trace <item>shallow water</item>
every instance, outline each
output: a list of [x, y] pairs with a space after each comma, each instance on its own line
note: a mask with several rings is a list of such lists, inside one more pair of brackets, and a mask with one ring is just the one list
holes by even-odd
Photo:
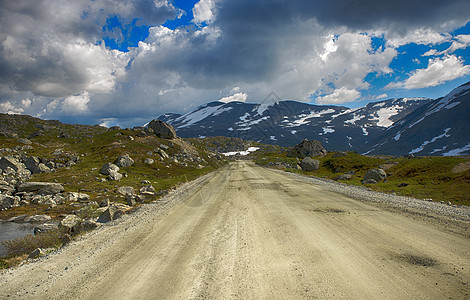
[[33, 234], [33, 227], [30, 223], [21, 224], [10, 222], [0, 222], [0, 251], [0, 255], [4, 255], [6, 250], [4, 246], [1, 243], [3, 241], [9, 240], [17, 238], [22, 237], [28, 234]]

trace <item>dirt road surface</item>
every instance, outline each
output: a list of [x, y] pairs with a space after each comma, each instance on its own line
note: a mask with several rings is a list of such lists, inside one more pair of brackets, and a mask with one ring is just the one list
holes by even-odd
[[183, 191], [170, 196], [165, 205], [152, 205], [118, 221], [112, 226], [105, 226], [68, 246], [56, 254], [3, 273], [0, 277], [0, 299], [30, 298], [45, 299], [311, 299], [320, 298], [377, 299], [468, 299], [470, 288], [470, 240], [466, 236], [446, 230], [403, 213], [395, 212], [323, 190], [320, 186], [297, 180], [293, 177], [246, 162], [235, 162], [205, 177]]

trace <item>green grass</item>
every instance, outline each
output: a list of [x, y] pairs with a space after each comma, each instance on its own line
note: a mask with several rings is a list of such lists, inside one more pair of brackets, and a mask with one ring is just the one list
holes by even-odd
[[[347, 156], [334, 158], [332, 153], [316, 159], [320, 160], [321, 166], [319, 170], [311, 172], [306, 172], [292, 168], [287, 171], [308, 175], [332, 179], [337, 179], [339, 175], [353, 170], [355, 174], [351, 180], [343, 180], [342, 182], [355, 185], [362, 186], [362, 178], [369, 169], [376, 168], [389, 161], [398, 163], [386, 171], [388, 180], [375, 184], [366, 185], [373, 190], [424, 199], [448, 202], [459, 205], [470, 205], [470, 170], [460, 173], [452, 173], [452, 168], [463, 162], [468, 162], [470, 158], [448, 157], [420, 157], [412, 159], [391, 156], [377, 157], [363, 156], [350, 151]], [[267, 153], [256, 157], [255, 162], [261, 165], [266, 165], [270, 162], [287, 162], [295, 166], [295, 158], [288, 157], [283, 153]], [[399, 187], [400, 183], [407, 183], [407, 186]]]

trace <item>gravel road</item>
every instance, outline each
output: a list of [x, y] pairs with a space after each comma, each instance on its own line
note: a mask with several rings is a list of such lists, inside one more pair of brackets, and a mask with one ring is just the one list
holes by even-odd
[[135, 213], [106, 225], [65, 247], [56, 253], [13, 269], [2, 272], [0, 276], [0, 299], [285, 299], [336, 298], [361, 299], [468, 299], [470, 288], [470, 240], [468, 233], [470, 214], [467, 208], [446, 207], [400, 197], [384, 196], [358, 188], [351, 188], [329, 182], [263, 168], [246, 161], [238, 161], [186, 185], [159, 201], [142, 207]]

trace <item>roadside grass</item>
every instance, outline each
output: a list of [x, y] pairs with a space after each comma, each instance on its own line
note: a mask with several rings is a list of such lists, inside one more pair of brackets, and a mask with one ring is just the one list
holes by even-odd
[[5, 269], [18, 264], [26, 259], [31, 252], [38, 248], [58, 248], [62, 245], [61, 238], [62, 235], [60, 231], [51, 232], [35, 235], [30, 234], [23, 237], [18, 238], [1, 242], [1, 244], [6, 248], [6, 254], [0, 258], [0, 269]]
[[[382, 156], [363, 156], [353, 152], [348, 152], [346, 157], [334, 157], [334, 152], [322, 157], [316, 157], [321, 163], [320, 170], [309, 172], [291, 168], [286, 171], [313, 176], [327, 178], [358, 186], [364, 186], [361, 181], [366, 172], [371, 169], [387, 164], [389, 169], [385, 170], [387, 174], [387, 181], [364, 185], [372, 190], [423, 199], [430, 199], [437, 201], [449, 202], [458, 205], [470, 206], [470, 170], [453, 174], [452, 169], [460, 163], [470, 161], [469, 157], [418, 157], [410, 159], [404, 157]], [[266, 153], [257, 155], [254, 160], [258, 164], [266, 166], [270, 162], [286, 162], [296, 166], [295, 158], [287, 157], [285, 153]], [[354, 170], [354, 174], [350, 180], [338, 180], [339, 175], [349, 172]]]

